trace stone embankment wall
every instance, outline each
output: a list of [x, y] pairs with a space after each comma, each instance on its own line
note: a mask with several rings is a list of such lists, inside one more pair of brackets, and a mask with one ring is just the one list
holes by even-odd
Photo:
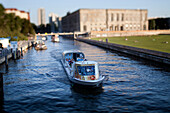
[[87, 39], [81, 38], [76, 39], [79, 41], [80, 41], [90, 44], [98, 46], [104, 48], [117, 51], [123, 53], [138, 57], [149, 60], [157, 62], [164, 64], [170, 65], [170, 53], [167, 53], [156, 51], [144, 49], [133, 47], [121, 45], [110, 43], [99, 41]]
[[114, 37], [129, 36], [144, 36], [153, 35], [166, 34], [170, 34], [170, 30], [144, 30], [142, 31], [91, 31], [90, 33], [90, 37]]

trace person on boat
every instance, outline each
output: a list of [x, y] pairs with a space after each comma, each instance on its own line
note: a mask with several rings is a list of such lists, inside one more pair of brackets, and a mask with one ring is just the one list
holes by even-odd
[[77, 61], [83, 61], [84, 58], [82, 54], [79, 54], [77, 57]]
[[72, 66], [74, 59], [69, 59], [68, 62], [70, 66]]
[[3, 47], [2, 43], [0, 43], [0, 44], [0, 48], [2, 51]]

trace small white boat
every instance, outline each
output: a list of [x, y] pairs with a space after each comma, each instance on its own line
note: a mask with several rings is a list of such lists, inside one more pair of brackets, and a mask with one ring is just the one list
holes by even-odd
[[38, 40], [37, 42], [36, 40], [36, 44], [35, 49], [38, 50], [46, 50], [47, 48], [47, 47], [43, 41], [42, 40]]
[[65, 70], [69, 80], [74, 84], [78, 85], [85, 86], [92, 88], [98, 87], [102, 86], [103, 81], [105, 80], [106, 76], [101, 76], [99, 72], [99, 70], [98, 63], [94, 61], [87, 61], [85, 60], [85, 56], [82, 52], [78, 51], [66, 51], [64, 52], [62, 57], [63, 57], [61, 61]]
[[41, 38], [43, 39], [41, 40], [46, 41], [47, 39], [47, 37], [45, 36]]
[[52, 40], [50, 41], [55, 42], [60, 42], [58, 35], [53, 35], [52, 38]]

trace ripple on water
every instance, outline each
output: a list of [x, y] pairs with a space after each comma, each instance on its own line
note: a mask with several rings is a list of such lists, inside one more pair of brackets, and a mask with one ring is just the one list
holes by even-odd
[[[6, 112], [15, 113], [29, 112], [33, 113], [42, 112], [79, 112], [83, 113], [96, 112], [164, 112], [170, 112], [170, 102], [169, 98], [170, 92], [170, 83], [169, 85], [170, 78], [169, 73], [160, 67], [155, 67], [148, 64], [148, 62], [142, 61], [138, 61], [127, 57], [117, 53], [111, 52], [107, 50], [80, 42], [67, 39], [61, 37], [61, 43], [53, 43], [49, 41], [45, 42], [48, 48], [47, 50], [43, 51], [37, 51], [33, 49], [28, 50], [24, 55], [23, 59], [16, 60], [15, 62], [11, 61], [10, 60], [8, 73], [4, 74], [4, 104], [3, 108]], [[93, 60], [99, 62], [99, 67], [102, 75], [109, 75], [109, 80], [104, 82], [102, 88], [96, 90], [92, 90], [83, 88], [72, 87], [60, 62], [61, 56], [62, 51], [71, 49], [75, 49], [80, 50], [85, 53], [87, 60]]]

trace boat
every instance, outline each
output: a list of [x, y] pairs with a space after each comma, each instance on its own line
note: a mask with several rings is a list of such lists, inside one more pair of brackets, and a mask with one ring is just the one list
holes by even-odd
[[91, 88], [101, 87], [103, 82], [106, 78], [105, 74], [104, 76], [100, 75], [99, 70], [99, 66], [97, 62], [93, 61], [88, 61], [85, 59], [85, 55], [80, 51], [73, 50], [75, 51], [64, 51], [62, 55], [62, 59], [61, 62], [66, 72], [68, 78], [71, 82], [72, 83], [76, 85]]
[[37, 40], [35, 46], [36, 44], [35, 49], [38, 50], [46, 50], [47, 48], [47, 46], [45, 44], [42, 40]]
[[47, 39], [47, 37], [45, 36], [41, 38], [43, 39], [41, 40], [46, 41]]
[[60, 42], [58, 35], [53, 35], [51, 38], [53, 39], [50, 41], [55, 42]]

